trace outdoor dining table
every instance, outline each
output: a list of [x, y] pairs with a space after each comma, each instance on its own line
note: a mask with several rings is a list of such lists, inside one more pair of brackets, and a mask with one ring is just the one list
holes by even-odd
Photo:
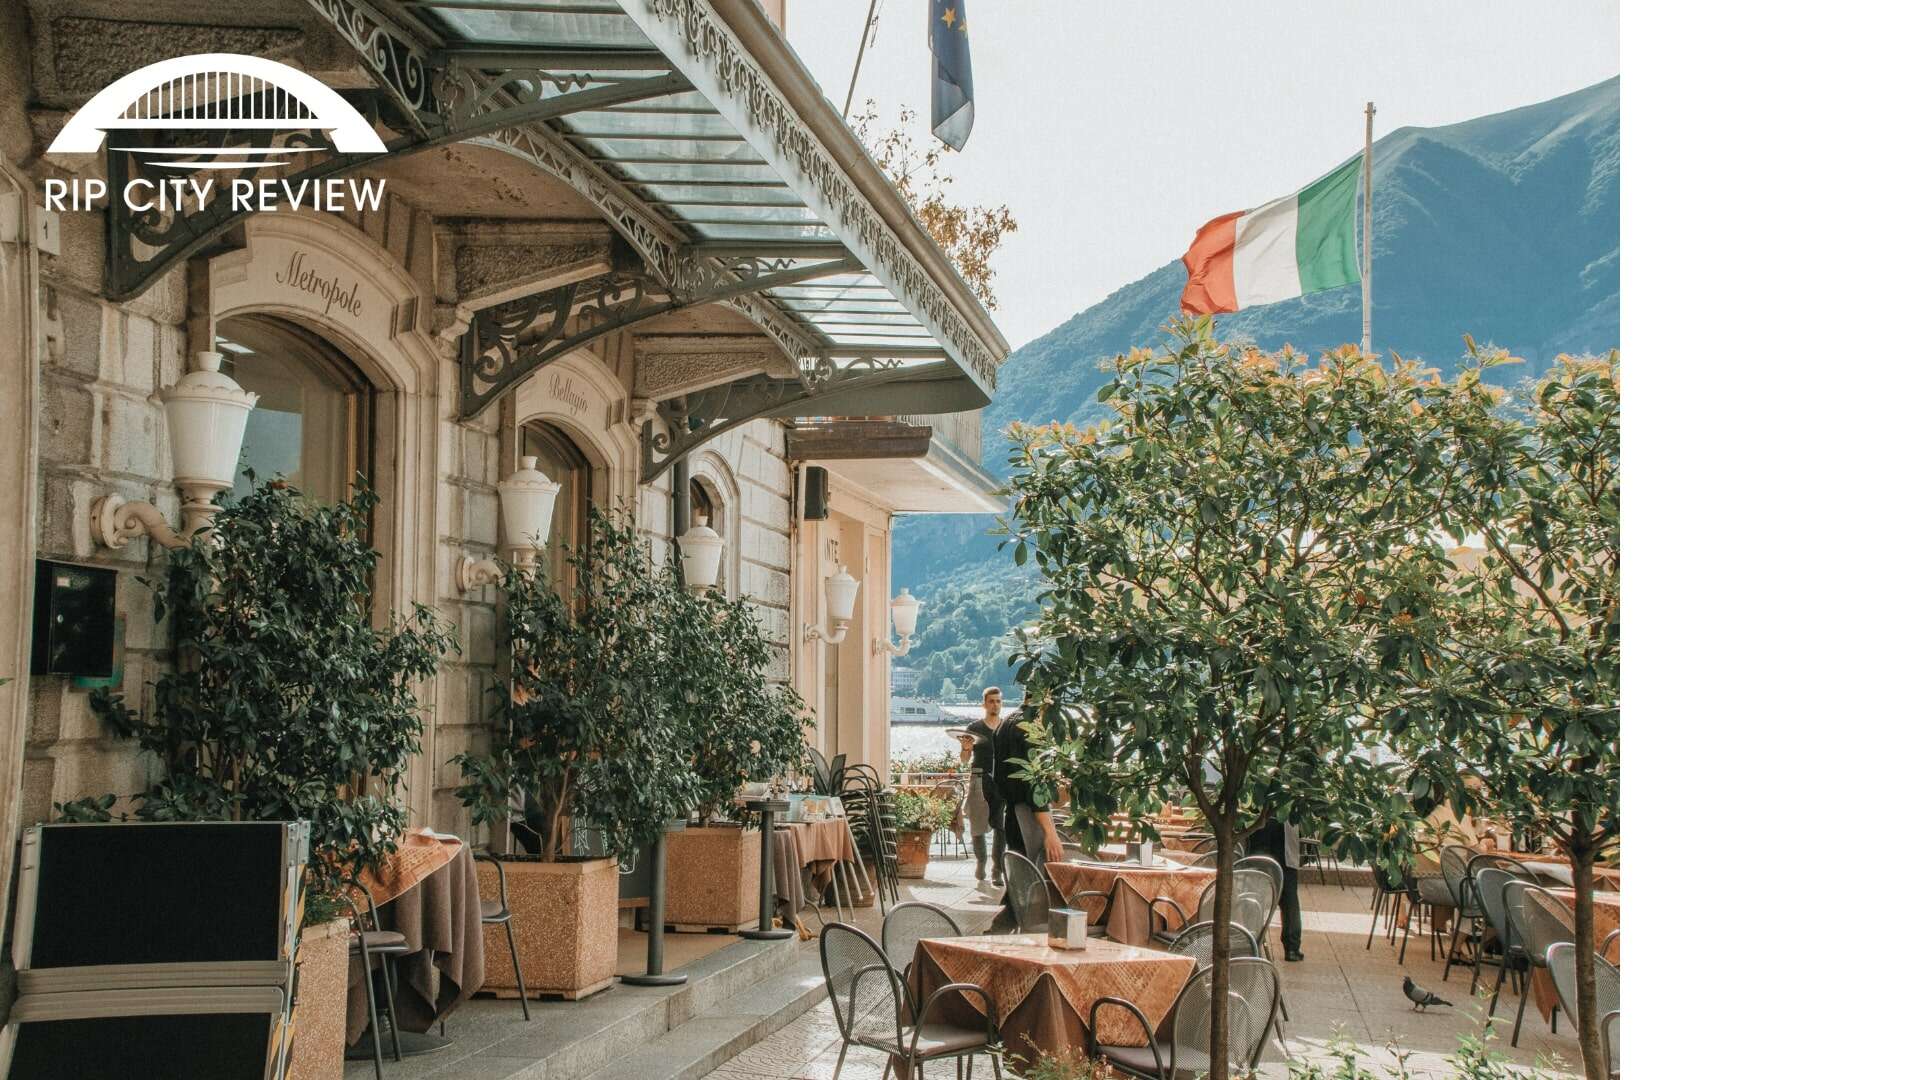
[[1105, 925], [1109, 940], [1128, 945], [1150, 945], [1154, 928], [1149, 902], [1156, 896], [1167, 896], [1179, 907], [1183, 922], [1195, 918], [1202, 891], [1215, 879], [1213, 869], [1166, 863], [1150, 866], [1122, 863], [1049, 862], [1046, 870], [1064, 898], [1082, 891], [1095, 890], [1113, 896], [1110, 910], [1089, 913]]
[[[1096, 939], [1077, 951], [1049, 947], [1045, 933], [922, 939], [908, 971], [911, 1000], [924, 1001], [941, 986], [954, 982], [979, 984], [999, 1014], [1001, 1042], [1011, 1057], [1030, 1061], [1043, 1052], [1084, 1052], [1093, 1003], [1105, 995], [1131, 1000], [1155, 1026], [1155, 1034], [1165, 1038], [1173, 1004], [1196, 965], [1193, 958]], [[936, 1002], [925, 1020], [977, 1028], [985, 1023], [975, 1000], [956, 992]], [[1119, 1009], [1101, 1010], [1100, 1041], [1116, 1045], [1145, 1045], [1145, 1037], [1131, 1014]]]
[[[799, 917], [801, 909], [823, 902], [828, 898], [830, 886], [839, 881], [848, 881], [847, 892], [857, 892], [851, 881], [857, 870], [853, 836], [844, 817], [811, 822], [781, 823], [776, 824], [773, 859], [774, 889], [780, 914], [789, 926], [802, 931], [802, 940], [811, 936]], [[839, 897], [843, 906], [855, 897]]]
[[[414, 1033], [401, 1045], [407, 1054], [443, 1048], [448, 1043], [426, 1033], [484, 984], [485, 952], [477, 871], [471, 850], [456, 838], [412, 831], [403, 838], [399, 851], [377, 872], [362, 877], [376, 904], [380, 928], [401, 932], [415, 951], [392, 959], [397, 1023], [403, 1032]], [[371, 1056], [370, 997], [360, 963], [350, 963], [346, 1028], [349, 1044]]]

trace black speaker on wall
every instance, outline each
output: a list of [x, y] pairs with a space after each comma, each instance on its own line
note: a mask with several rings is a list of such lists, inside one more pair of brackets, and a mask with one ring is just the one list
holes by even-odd
[[30, 668], [30, 674], [99, 677], [111, 676], [114, 666], [116, 572], [110, 569], [42, 560], [36, 562], [35, 606]]
[[828, 502], [829, 498], [828, 475], [826, 468], [815, 466], [809, 466], [804, 468], [803, 481], [803, 519], [809, 521], [826, 520], [829, 514]]

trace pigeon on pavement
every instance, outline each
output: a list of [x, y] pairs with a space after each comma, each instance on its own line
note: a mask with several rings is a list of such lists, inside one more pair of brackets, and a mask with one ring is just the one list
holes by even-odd
[[1426, 1007], [1436, 1005], [1452, 1007], [1452, 1003], [1421, 987], [1409, 977], [1403, 977], [1403, 994], [1414, 1003], [1415, 1011], [1423, 1011]]

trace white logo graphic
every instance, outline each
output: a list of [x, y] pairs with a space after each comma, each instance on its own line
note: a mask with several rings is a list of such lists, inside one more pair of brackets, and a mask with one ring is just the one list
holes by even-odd
[[[241, 54], [209, 53], [172, 58], [143, 67], [111, 83], [76, 112], [47, 149], [50, 154], [92, 154], [98, 152], [110, 131], [319, 131], [341, 153], [381, 153], [387, 149], [372, 127], [340, 94], [306, 73], [276, 61]], [[330, 178], [296, 183], [237, 179], [225, 188], [232, 210], [245, 211], [305, 207], [338, 211], [346, 205], [378, 207], [386, 182]], [[294, 156], [312, 151], [312, 146], [275, 146], [270, 134], [255, 146], [112, 146], [108, 149], [135, 152], [147, 167], [193, 173], [209, 170], [256, 170], [285, 165]], [[124, 205], [136, 212], [205, 207], [217, 193], [212, 180], [179, 177], [155, 180], [135, 178], [119, 194]], [[105, 195], [106, 184], [97, 178], [46, 181], [44, 202], [48, 210], [93, 210]]]
[[[385, 146], [369, 124], [338, 93], [304, 72], [272, 60], [238, 54], [210, 53], [173, 58], [148, 65], [113, 82], [77, 111], [50, 146], [49, 153], [91, 153], [99, 150], [104, 133], [110, 130], [227, 130], [244, 129], [277, 130], [322, 128], [339, 152], [384, 152]], [[220, 153], [259, 154], [285, 153], [270, 147], [228, 147]], [[248, 167], [261, 162], [228, 163], [226, 167]]]

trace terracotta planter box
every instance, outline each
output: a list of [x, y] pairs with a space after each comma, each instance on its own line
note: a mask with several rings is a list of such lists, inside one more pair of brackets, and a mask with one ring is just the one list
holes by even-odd
[[[519, 859], [505, 860], [507, 890], [521, 969], [529, 996], [545, 995], [577, 999], [605, 989], [616, 980], [618, 961], [618, 864], [611, 858], [576, 858], [550, 863]], [[504, 997], [518, 997], [504, 925], [485, 926], [486, 978], [483, 990]], [[482, 897], [497, 900], [497, 875], [488, 867], [478, 875]]]
[[924, 878], [929, 859], [931, 830], [900, 830], [897, 835], [898, 877], [918, 879]]
[[667, 889], [664, 922], [668, 927], [738, 930], [758, 922], [760, 886], [760, 831], [730, 826], [691, 827], [667, 834]]
[[293, 1013], [293, 1037], [286, 1076], [291, 1080], [342, 1080], [344, 1068], [349, 946], [349, 923], [344, 918], [309, 926], [302, 931], [297, 960], [298, 979], [297, 998]]

